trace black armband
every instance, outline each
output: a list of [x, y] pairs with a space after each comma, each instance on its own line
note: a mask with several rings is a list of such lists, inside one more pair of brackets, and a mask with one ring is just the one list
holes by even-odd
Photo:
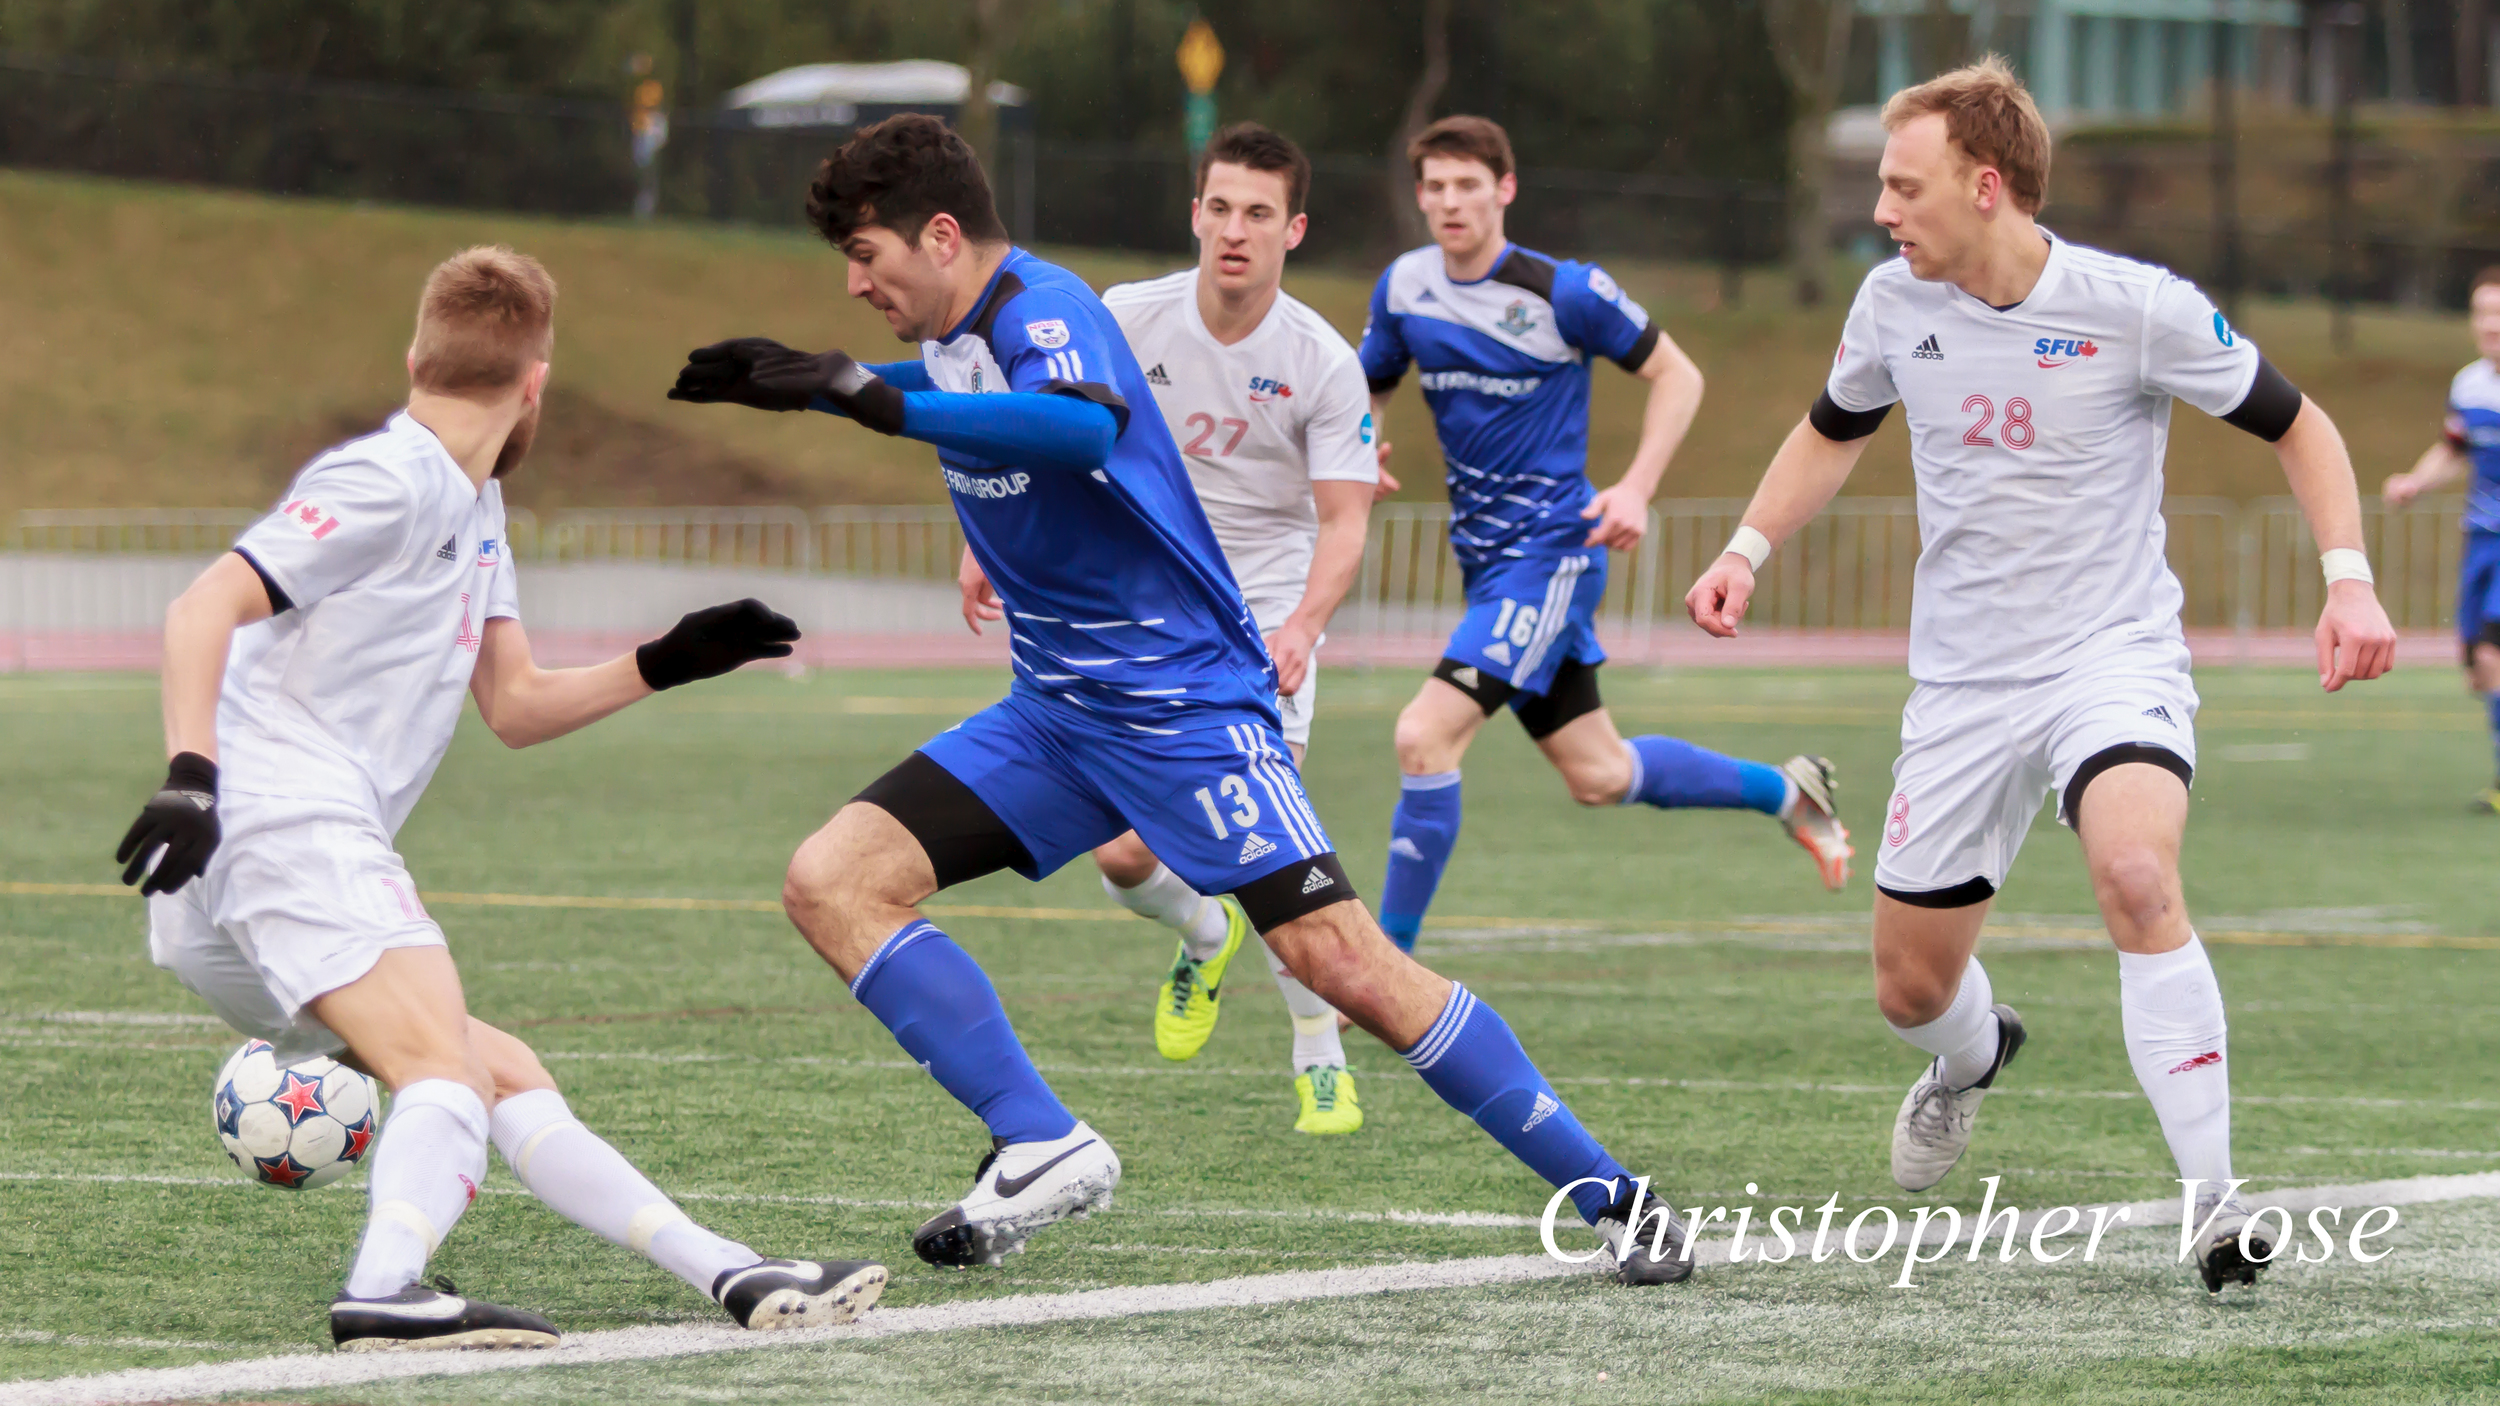
[[2261, 354], [2256, 374], [2249, 391], [2237, 407], [2221, 417], [2225, 422], [2271, 443], [2278, 442], [2288, 431], [2300, 413], [2304, 398], [2302, 393]]
[[1653, 322], [1644, 328], [1634, 345], [1622, 355], [1613, 359], [1627, 372], [1638, 374], [1654, 351], [1661, 337], [1660, 328]]
[[1843, 443], [1852, 442], [1871, 436], [1882, 424], [1891, 409], [1889, 404], [1865, 411], [1853, 411], [1841, 407], [1831, 398], [1828, 389], [1819, 394], [1809, 413], [1809, 421], [1816, 432], [1828, 440]]
[[235, 554], [245, 560], [259, 579], [265, 590], [273, 615], [282, 613], [293, 608], [293, 603], [286, 592], [262, 564], [247, 550], [239, 546], [232, 549]]

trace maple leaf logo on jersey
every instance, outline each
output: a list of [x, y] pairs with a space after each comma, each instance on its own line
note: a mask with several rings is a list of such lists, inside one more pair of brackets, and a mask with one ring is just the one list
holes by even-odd
[[2042, 369], [2057, 369], [2077, 359], [2087, 359], [2098, 355], [2100, 350], [2091, 339], [2056, 339], [2044, 338], [2036, 341], [2033, 350], [2037, 366]]
[[341, 524], [339, 518], [309, 500], [292, 500], [280, 505], [279, 512], [307, 532], [317, 541], [325, 538]]

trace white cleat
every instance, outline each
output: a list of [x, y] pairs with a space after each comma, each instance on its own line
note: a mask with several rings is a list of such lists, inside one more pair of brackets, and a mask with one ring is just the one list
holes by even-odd
[[1849, 862], [1854, 855], [1848, 832], [1836, 816], [1836, 772], [1827, 758], [1799, 754], [1782, 763], [1779, 769], [1792, 784], [1795, 793], [1777, 818], [1788, 834], [1813, 857], [1825, 888], [1837, 892], [1844, 888], [1850, 873]]
[[[2200, 1202], [2195, 1213], [2205, 1228], [2195, 1247], [2195, 1260], [2209, 1295], [2219, 1295], [2225, 1284], [2234, 1281], [2253, 1287], [2259, 1274], [2275, 1254], [2272, 1235], [2260, 1221], [2252, 1229], [2252, 1218], [2246, 1206], [2235, 1197], [2222, 1201], [2218, 1208], [2210, 1201]], [[2246, 1247], [2240, 1242], [2245, 1231]]]
[[1992, 1008], [1999, 1025], [2000, 1039], [1995, 1062], [1981, 1081], [1957, 1091], [1939, 1077], [1940, 1061], [1932, 1061], [1907, 1094], [1897, 1114], [1892, 1138], [1891, 1167], [1894, 1180], [1907, 1191], [1923, 1191], [1943, 1181], [1969, 1146], [1977, 1113], [1996, 1077], [2020, 1049], [2026, 1036], [2019, 1016], [2010, 1006], [1999, 1004]]
[[977, 1170], [975, 1185], [960, 1202], [922, 1225], [913, 1236], [913, 1249], [926, 1263], [953, 1267], [999, 1264], [1007, 1254], [1020, 1252], [1031, 1233], [1064, 1219], [1081, 1219], [1110, 1205], [1122, 1171], [1117, 1154], [1086, 1124], [1080, 1121], [1068, 1135], [1053, 1141], [997, 1145]]

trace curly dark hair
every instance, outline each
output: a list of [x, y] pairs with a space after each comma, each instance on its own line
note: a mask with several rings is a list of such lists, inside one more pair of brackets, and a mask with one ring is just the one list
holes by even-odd
[[915, 249], [929, 220], [940, 212], [952, 216], [968, 238], [977, 243], [1007, 243], [1009, 236], [998, 215], [990, 186], [972, 148], [940, 119], [907, 112], [861, 129], [820, 165], [809, 191], [806, 213], [810, 224], [837, 249], [863, 225], [888, 227]]

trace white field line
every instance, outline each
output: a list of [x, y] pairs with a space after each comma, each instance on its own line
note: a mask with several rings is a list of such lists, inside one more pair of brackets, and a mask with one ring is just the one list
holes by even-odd
[[[130, 1370], [85, 1376], [0, 1384], [0, 1406], [85, 1406], [178, 1400], [203, 1395], [325, 1390], [381, 1381], [665, 1359], [727, 1352], [850, 1342], [897, 1336], [1230, 1309], [1373, 1294], [1476, 1287], [1593, 1272], [1535, 1254], [1249, 1276], [1215, 1281], [1031, 1295], [876, 1312], [847, 1327], [759, 1334], [722, 1327], [653, 1326], [574, 1334], [552, 1351], [489, 1353], [450, 1352], [355, 1355], [303, 1352], [179, 1368]], [[2250, 1198], [2252, 1206], [2279, 1205], [2295, 1213], [2317, 1206], [2403, 1205], [2500, 1196], [2500, 1173], [2376, 1182]], [[2177, 1201], [2131, 1203], [2115, 1231], [2178, 1225]], [[1697, 1244], [1693, 1258], [1701, 1265], [1727, 1264], [1733, 1242], [1719, 1238]], [[2043, 1209], [2024, 1217], [2016, 1232], [2023, 1235]]]

